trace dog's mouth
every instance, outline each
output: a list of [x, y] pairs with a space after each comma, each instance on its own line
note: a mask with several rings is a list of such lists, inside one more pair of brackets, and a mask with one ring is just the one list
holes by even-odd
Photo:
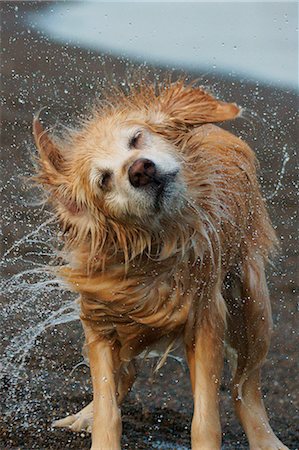
[[154, 206], [155, 210], [160, 210], [163, 203], [163, 201], [165, 194], [165, 181], [158, 183], [157, 186], [155, 194], [155, 199]]
[[170, 187], [175, 181], [175, 179], [178, 173], [178, 170], [174, 172], [156, 176], [152, 178], [151, 190], [153, 190], [154, 200], [154, 210], [159, 211], [163, 206], [164, 202], [170, 195]]

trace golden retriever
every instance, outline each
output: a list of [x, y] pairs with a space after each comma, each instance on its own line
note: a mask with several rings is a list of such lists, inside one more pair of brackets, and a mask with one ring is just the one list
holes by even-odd
[[247, 435], [251, 450], [279, 450], [286, 449], [271, 429], [263, 403], [260, 384], [260, 369], [268, 350], [272, 326], [271, 311], [264, 268], [276, 240], [257, 181], [255, 154], [243, 140], [211, 123], [237, 118], [241, 110], [236, 104], [222, 102], [195, 85], [181, 81], [156, 84], [145, 82], [126, 93], [116, 90], [101, 104], [94, 108], [93, 115], [78, 129], [68, 132], [64, 139], [55, 138], [42, 128], [37, 117], [34, 121], [34, 135], [39, 152], [37, 180], [44, 188], [64, 231], [66, 262], [59, 272], [73, 289], [80, 294], [81, 318], [85, 334], [93, 387], [93, 402], [80, 412], [56, 422], [56, 426], [67, 426], [74, 430], [92, 429], [92, 450], [120, 450], [121, 422], [120, 405], [136, 378], [134, 358], [144, 351], [155, 347], [162, 339], [168, 346], [180, 338], [184, 344], [189, 367], [194, 400], [194, 411], [191, 433], [193, 450], [218, 450], [221, 445], [221, 431], [219, 415], [219, 390], [224, 354], [224, 342], [229, 350], [233, 373], [232, 396], [236, 412]]

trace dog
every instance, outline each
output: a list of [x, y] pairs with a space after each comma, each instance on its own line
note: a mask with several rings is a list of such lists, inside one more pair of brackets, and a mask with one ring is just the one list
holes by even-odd
[[44, 189], [64, 232], [65, 263], [60, 269], [60, 274], [72, 289], [80, 294], [81, 321], [84, 329], [93, 387], [93, 402], [78, 413], [57, 421], [54, 425], [75, 430], [92, 429], [92, 450], [119, 450], [122, 431], [120, 406], [136, 377], [134, 358], [165, 340], [169, 347], [180, 338], [184, 344], [190, 374], [194, 403], [191, 437], [193, 450], [216, 450], [221, 448], [221, 429], [219, 415], [219, 390], [225, 347], [229, 351], [233, 377], [232, 396], [236, 413], [247, 435], [251, 450], [287, 450], [270, 428], [261, 393], [260, 370], [268, 351], [272, 327], [271, 310], [265, 275], [265, 266], [277, 242], [257, 180], [255, 154], [244, 141], [214, 124], [241, 116], [242, 109], [234, 103], [222, 102], [195, 84], [179, 80], [175, 82], [150, 83], [146, 81], [126, 92], [116, 89], [110, 92], [107, 99], [96, 106], [91, 117], [59, 139], [43, 129], [38, 117], [34, 119], [33, 130], [38, 153], [38, 167], [35, 179]]

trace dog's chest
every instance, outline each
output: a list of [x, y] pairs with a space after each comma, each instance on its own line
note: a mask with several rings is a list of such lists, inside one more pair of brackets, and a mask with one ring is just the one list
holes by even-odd
[[[141, 276], [126, 277], [116, 280], [111, 272], [100, 278], [97, 288], [92, 295], [82, 295], [81, 300], [82, 317], [90, 322], [93, 327], [97, 329], [98, 333], [107, 337], [117, 339], [121, 344], [124, 354], [137, 354], [165, 336], [174, 337], [179, 335], [187, 320], [192, 300], [192, 290], [186, 280], [186, 274], [178, 273], [161, 274], [157, 272], [146, 272]], [[132, 358], [124, 355], [123, 359]]]

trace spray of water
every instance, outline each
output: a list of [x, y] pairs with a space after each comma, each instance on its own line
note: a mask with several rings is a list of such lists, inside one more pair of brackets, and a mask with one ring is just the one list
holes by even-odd
[[31, 405], [25, 397], [21, 402], [17, 393], [24, 380], [31, 376], [27, 363], [38, 339], [48, 330], [63, 324], [78, 320], [79, 316], [78, 306], [72, 293], [67, 292], [62, 282], [54, 276], [54, 272], [50, 270], [52, 260], [54, 263], [56, 243], [55, 232], [50, 228], [55, 219], [51, 216], [47, 220], [17, 241], [5, 251], [0, 263], [3, 275], [0, 283], [0, 287], [3, 298], [1, 313], [1, 322], [2, 342], [4, 346], [2, 359], [0, 363], [0, 382], [5, 383], [9, 382], [9, 398], [6, 404], [6, 415], [11, 415], [18, 411], [26, 412]]
[[275, 188], [273, 192], [266, 197], [267, 200], [271, 200], [276, 196], [279, 191], [283, 186], [283, 179], [285, 174], [286, 168], [287, 163], [289, 162], [290, 158], [289, 154], [287, 150], [287, 145], [284, 145], [283, 147], [282, 164], [280, 171], [278, 175], [278, 180]]

